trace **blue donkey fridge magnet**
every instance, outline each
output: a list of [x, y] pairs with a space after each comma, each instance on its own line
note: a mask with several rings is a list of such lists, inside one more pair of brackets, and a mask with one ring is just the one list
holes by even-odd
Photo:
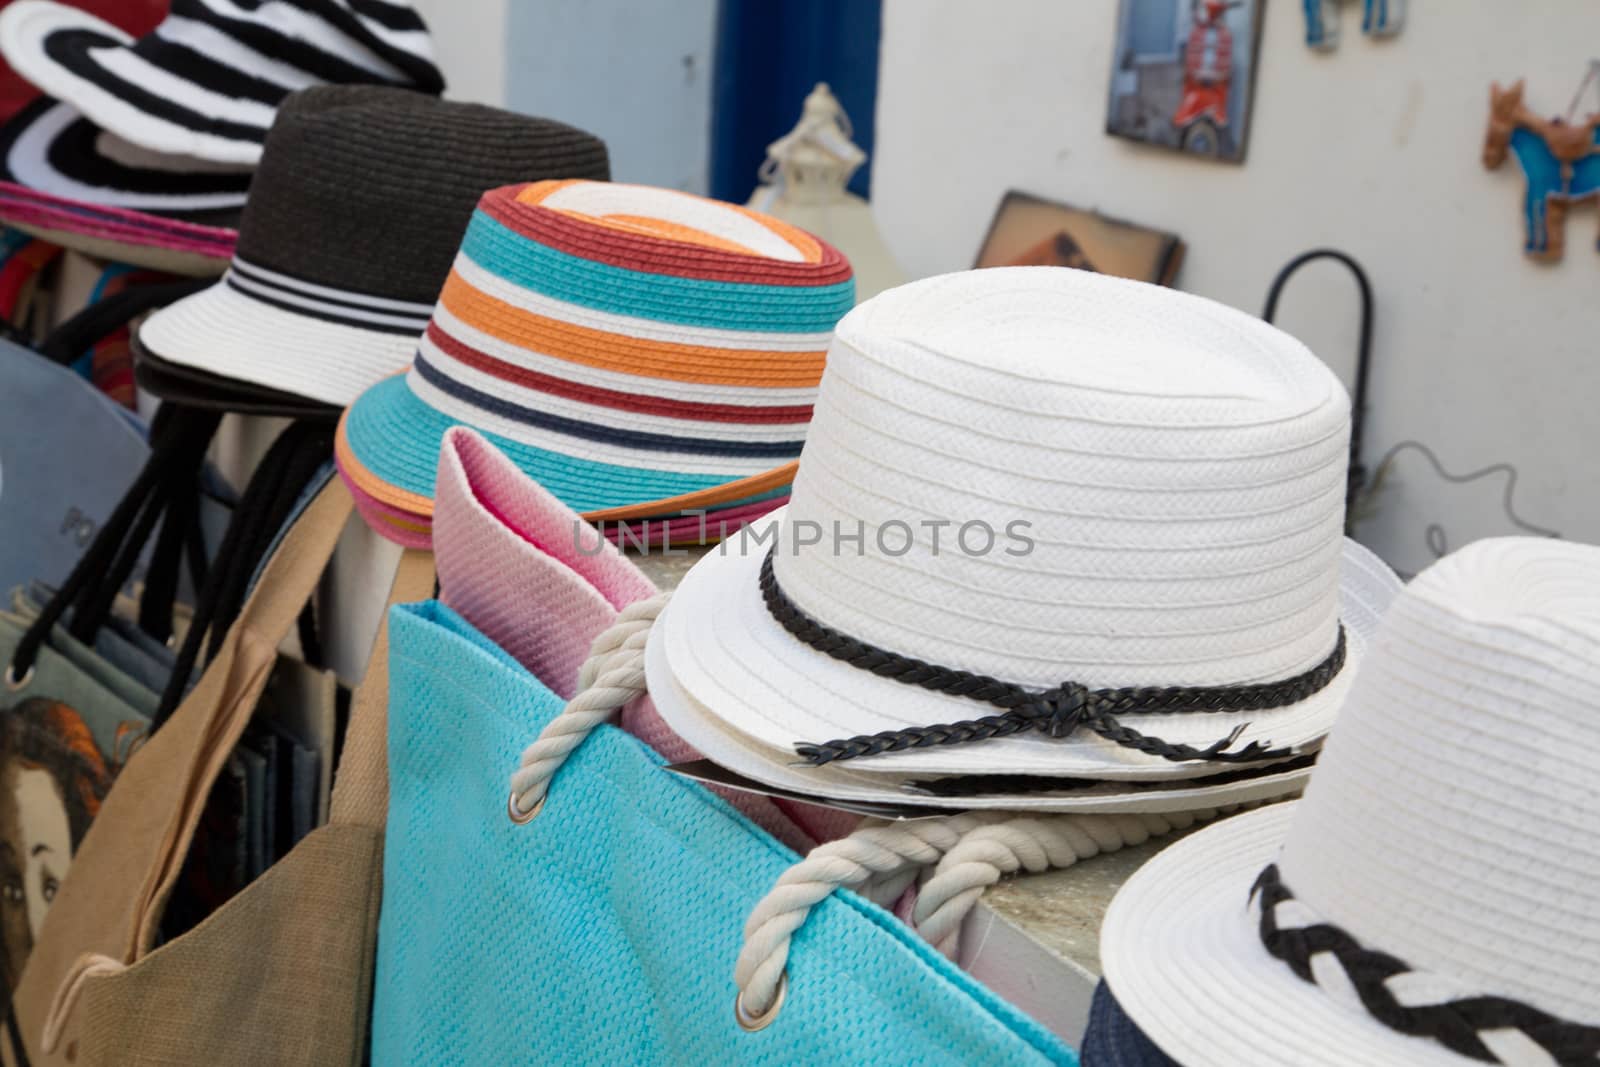
[[1566, 117], [1543, 118], [1523, 106], [1524, 83], [1520, 81], [1503, 90], [1497, 83], [1491, 86], [1490, 120], [1483, 152], [1483, 165], [1492, 170], [1503, 164], [1510, 152], [1515, 154], [1527, 180], [1524, 199], [1525, 253], [1531, 258], [1550, 262], [1561, 259], [1564, 249], [1566, 214], [1574, 204], [1600, 199], [1600, 111], [1575, 122], [1574, 117], [1585, 89], [1600, 76], [1600, 61], [1593, 61]]
[[[1332, 51], [1338, 46], [1340, 35], [1340, 16], [1341, 0], [1302, 0], [1306, 21], [1306, 45], [1320, 51]], [[1406, 0], [1361, 0], [1363, 10], [1361, 30], [1368, 37], [1389, 37], [1399, 33], [1403, 24]]]

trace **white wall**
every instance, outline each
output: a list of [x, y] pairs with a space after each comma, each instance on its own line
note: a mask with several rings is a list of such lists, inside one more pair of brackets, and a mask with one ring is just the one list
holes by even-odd
[[666, 4], [619, 0], [515, 0], [509, 8], [507, 27], [507, 107], [556, 119], [590, 130], [608, 142], [614, 179], [705, 192], [708, 184], [711, 86], [716, 0], [674, 0]]
[[430, 26], [451, 98], [485, 103], [563, 121], [595, 133], [608, 142], [614, 179], [705, 192], [708, 186], [712, 66], [714, 55], [716, 0], [685, 0], [648, 4], [624, 0], [412, 0]]
[[[1524, 517], [1578, 539], [1600, 541], [1600, 494], [1591, 457], [1600, 441], [1594, 406], [1600, 399], [1600, 254], [1594, 249], [1600, 214], [1590, 206], [1571, 213], [1565, 262], [1547, 267], [1522, 259], [1521, 177], [1513, 159], [1493, 174], [1480, 165], [1490, 82], [1528, 77], [1528, 105], [1541, 112], [1564, 111], [1590, 57], [1600, 52], [1600, 5], [1591, 0], [1415, 2], [1402, 35], [1388, 42], [1360, 37], [1358, 2], [1345, 4], [1343, 43], [1329, 56], [1306, 50], [1299, 3], [1267, 0], [1248, 156], [1243, 166], [1189, 159], [1103, 134], [1117, 5], [1106, 0], [886, 0], [873, 193], [878, 220], [893, 251], [913, 276], [970, 267], [994, 207], [1007, 188], [1018, 188], [1180, 233], [1190, 246], [1178, 286], [1259, 313], [1270, 278], [1295, 253], [1324, 244], [1346, 249], [1366, 265], [1379, 295], [1367, 443], [1369, 464], [1403, 438], [1422, 439], [1456, 472], [1507, 460], [1522, 470], [1516, 505]], [[1499, 515], [1501, 477], [1453, 488], [1413, 454], [1399, 464], [1361, 535], [1404, 570], [1426, 563], [1422, 527], [1443, 520], [1452, 544], [1511, 529]], [[1356, 304], [1352, 288], [1334, 266], [1306, 267], [1286, 295], [1278, 320], [1342, 372], [1353, 367]]]
[[413, 5], [427, 22], [435, 43], [437, 63], [446, 75], [447, 97], [503, 107], [506, 99], [507, 59], [505, 41], [509, 0], [412, 0]]

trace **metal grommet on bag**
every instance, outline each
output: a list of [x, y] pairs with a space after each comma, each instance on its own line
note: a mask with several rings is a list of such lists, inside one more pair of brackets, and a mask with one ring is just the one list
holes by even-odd
[[20, 680], [15, 676], [15, 664], [8, 664], [4, 673], [4, 684], [7, 690], [14, 692], [24, 689], [31, 683], [35, 675], [35, 667], [31, 665], [24, 673]]
[[745, 1005], [745, 992], [741, 989], [736, 998], [734, 1007], [736, 1020], [741, 1029], [747, 1032], [759, 1032], [769, 1026], [777, 1017], [784, 1003], [787, 991], [787, 970], [785, 970], [779, 980], [772, 1004], [764, 1012], [756, 1013], [750, 1012]]
[[517, 795], [515, 789], [508, 795], [507, 810], [508, 816], [514, 824], [521, 825], [528, 823], [540, 813], [548, 796], [541, 796], [537, 803], [527, 812], [521, 812], [517, 806]]

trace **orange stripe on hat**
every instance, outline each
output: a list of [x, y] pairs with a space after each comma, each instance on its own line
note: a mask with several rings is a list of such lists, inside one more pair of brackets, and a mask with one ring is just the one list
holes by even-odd
[[511, 345], [577, 364], [634, 376], [701, 384], [777, 388], [807, 388], [816, 386], [821, 378], [826, 352], [780, 352], [722, 348], [648, 340], [607, 332], [531, 313], [480, 291], [452, 270], [440, 295], [440, 303], [465, 324]]

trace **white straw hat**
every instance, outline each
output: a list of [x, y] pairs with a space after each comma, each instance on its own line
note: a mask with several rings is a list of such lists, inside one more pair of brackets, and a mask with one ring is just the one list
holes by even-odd
[[[853, 803], [968, 810], [1110, 813], [1165, 813], [1283, 798], [1302, 789], [1314, 766], [1313, 755], [1256, 768], [1227, 768], [1199, 778], [1130, 781], [1042, 776], [1029, 782], [1011, 774], [942, 779], [926, 774], [858, 771], [854, 762], [816, 767], [796, 763], [794, 752], [757, 745], [690, 697], [676, 681], [666, 657], [665, 640], [652, 639], [647, 648], [646, 667], [649, 690], [659, 711], [675, 732], [712, 762], [737, 771], [752, 782], [791, 795]], [[1341, 582], [1341, 616], [1358, 632], [1371, 633], [1399, 586], [1393, 572], [1373, 553], [1353, 541], [1346, 541]]]
[[1600, 548], [1536, 539], [1512, 538], [1476, 542], [1420, 574], [1391, 607], [1303, 800], [1230, 819], [1173, 846], [1139, 871], [1114, 899], [1103, 928], [1101, 950], [1107, 981], [1129, 1015], [1164, 1051], [1188, 1067], [1335, 1065], [1594, 1064], [1600, 1047], [1600, 780], [1593, 763], [1600, 746]]
[[[1340, 604], [1349, 402], [1337, 379], [1302, 344], [1259, 320], [1206, 300], [1143, 284], [1060, 268], [1009, 268], [949, 275], [893, 289], [859, 306], [838, 324], [793, 492], [765, 580], [770, 542], [746, 535], [691, 570], [656, 627], [673, 685], [754, 754], [733, 769], [757, 778], [775, 761], [794, 764], [796, 748], [864, 775], [1018, 774], [1140, 780], [1205, 776], [1315, 749], [1340, 704], [1375, 618]], [[1381, 566], [1361, 598], [1379, 609], [1397, 583]], [[1150, 713], [1148, 695], [1104, 691], [1151, 686], [1168, 712]], [[1187, 759], [1147, 754], [1162, 745], [1186, 746]]]

